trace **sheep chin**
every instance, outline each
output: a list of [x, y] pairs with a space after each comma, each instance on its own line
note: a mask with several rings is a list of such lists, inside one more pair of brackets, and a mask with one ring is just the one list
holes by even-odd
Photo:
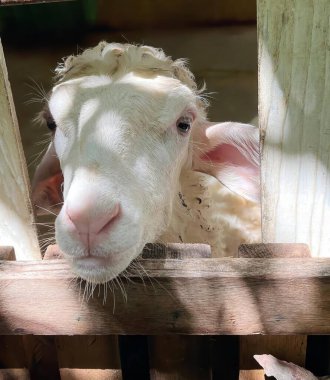
[[140, 247], [135, 247], [118, 254], [108, 255], [107, 257], [95, 256], [91, 256], [71, 258], [70, 263], [73, 273], [80, 278], [94, 284], [105, 283], [112, 280], [122, 273], [139, 254], [141, 250]]

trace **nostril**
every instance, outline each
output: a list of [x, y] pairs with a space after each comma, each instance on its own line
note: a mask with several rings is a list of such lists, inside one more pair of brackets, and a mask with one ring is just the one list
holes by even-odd
[[120, 206], [121, 205], [117, 204], [115, 206], [108, 215], [103, 215], [105, 216], [100, 218], [100, 219], [95, 227], [97, 227], [95, 232], [97, 235], [108, 230], [119, 217], [120, 215]]

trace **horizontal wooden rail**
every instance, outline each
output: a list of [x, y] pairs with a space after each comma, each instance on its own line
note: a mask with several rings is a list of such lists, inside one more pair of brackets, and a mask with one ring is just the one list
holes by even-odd
[[76, 283], [67, 263], [63, 260], [15, 262], [5, 261], [0, 262], [0, 334], [84, 335], [99, 334], [237, 334], [330, 334], [330, 258], [300, 258], [288, 259], [278, 258], [270, 259], [227, 258], [223, 259], [186, 259], [182, 260], [162, 259], [138, 260], [144, 270], [130, 269], [131, 274], [113, 284], [113, 293], [109, 284], [107, 300], [103, 305], [103, 287], [97, 287], [89, 301], [81, 300], [85, 287]]

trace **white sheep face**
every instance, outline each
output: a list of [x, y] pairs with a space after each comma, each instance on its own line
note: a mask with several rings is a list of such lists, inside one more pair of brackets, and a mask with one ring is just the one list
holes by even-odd
[[[251, 200], [257, 200], [259, 194], [258, 149], [258, 129], [246, 124], [234, 123], [211, 123], [206, 120], [205, 105], [199, 95], [192, 74], [181, 59], [174, 61], [161, 50], [146, 46], [101, 43], [94, 48], [85, 50], [82, 54], [69, 57], [56, 70], [59, 75], [59, 83], [54, 87], [48, 103], [49, 115], [44, 117], [51, 127], [57, 126], [54, 138], [36, 171], [32, 186], [34, 203], [39, 209], [48, 209], [64, 200], [56, 221], [56, 240], [78, 276], [96, 283], [108, 281], [121, 273], [142, 250], [145, 244], [155, 242], [169, 225], [176, 225], [171, 219], [180, 188], [180, 177], [183, 171], [195, 170], [212, 175], [233, 191]], [[60, 188], [64, 179], [64, 189]]]
[[[124, 76], [119, 81], [113, 81], [107, 76], [91, 76], [70, 80], [54, 87], [49, 103], [49, 108], [57, 127], [54, 139], [55, 149], [60, 162], [64, 178], [64, 204], [56, 220], [56, 239], [61, 248], [72, 260], [73, 269], [80, 276], [94, 282], [104, 282], [118, 275], [142, 250], [145, 243], [152, 241], [161, 233], [169, 222], [172, 208], [173, 198], [178, 194], [179, 176], [183, 165], [187, 164], [190, 131], [184, 132], [176, 127], [179, 120], [190, 120], [193, 128], [196, 115], [195, 96], [192, 91], [175, 79], [156, 75], [148, 78], [131, 73]], [[87, 242], [82, 235], [89, 232], [75, 226], [75, 218], [84, 219], [88, 230], [98, 218], [104, 219], [105, 228]], [[106, 224], [115, 208], [117, 217], [110, 223]], [[103, 226], [98, 224], [97, 229]]]

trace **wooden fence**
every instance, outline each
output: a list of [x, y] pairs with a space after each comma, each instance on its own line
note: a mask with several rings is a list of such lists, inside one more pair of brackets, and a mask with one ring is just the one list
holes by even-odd
[[[143, 258], [144, 275], [134, 271], [125, 279], [119, 279], [115, 288], [108, 288], [108, 301], [104, 303], [104, 288], [97, 289], [87, 303], [81, 300], [85, 288], [74, 282], [65, 262], [58, 260], [41, 261], [30, 198], [30, 190], [4, 58], [0, 50], [0, 245], [13, 247], [17, 261], [13, 261], [13, 250], [3, 247], [0, 274], [0, 357], [3, 368], [0, 373], [3, 378], [92, 379], [238, 379], [263, 379], [264, 375], [253, 362], [252, 353], [270, 353], [304, 365], [308, 334], [330, 334], [330, 191], [330, 136], [330, 57], [330, 2], [326, 0], [258, 0], [259, 90], [259, 119], [262, 141], [262, 221], [263, 245], [241, 248], [238, 259], [210, 259], [206, 247], [171, 247], [154, 249], [163, 259]], [[280, 245], [280, 243], [306, 243], [315, 258], [306, 257], [306, 245]], [[124, 281], [126, 292], [122, 292]]]

